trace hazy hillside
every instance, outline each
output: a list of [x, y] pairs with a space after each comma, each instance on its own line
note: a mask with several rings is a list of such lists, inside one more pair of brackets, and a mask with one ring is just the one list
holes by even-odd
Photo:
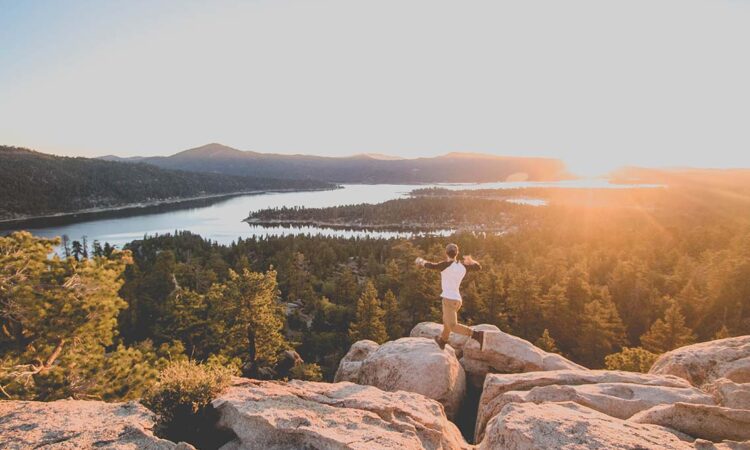
[[501, 157], [489, 155], [456, 153], [430, 158], [404, 159], [376, 154], [365, 154], [341, 158], [300, 155], [284, 155], [242, 151], [215, 143], [181, 152], [168, 157], [152, 157], [139, 160], [163, 168], [193, 171], [203, 171], [237, 175], [298, 179], [312, 179], [346, 183], [409, 183], [432, 182], [483, 182], [504, 181], [508, 179], [557, 180], [570, 177], [561, 161], [553, 159], [510, 157]]
[[614, 182], [623, 183], [652, 183], [694, 188], [716, 190], [734, 190], [750, 195], [750, 169], [744, 168], [722, 169], [690, 168], [657, 169], [638, 167], [626, 167], [612, 173], [611, 177]]
[[0, 146], [0, 219], [75, 211], [90, 208], [118, 206], [135, 203], [265, 189], [323, 188], [332, 186], [323, 182], [286, 180], [233, 176], [165, 170], [148, 164], [129, 164], [98, 159], [59, 157], [16, 147]]

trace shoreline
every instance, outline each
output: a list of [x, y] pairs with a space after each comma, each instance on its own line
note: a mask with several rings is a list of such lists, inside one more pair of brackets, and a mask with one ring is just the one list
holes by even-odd
[[481, 227], [464, 224], [447, 228], [416, 223], [408, 224], [364, 224], [353, 222], [330, 222], [315, 220], [308, 220], [298, 219], [294, 220], [268, 219], [259, 219], [248, 217], [242, 220], [249, 225], [254, 225], [268, 227], [298, 227], [305, 226], [338, 230], [371, 231], [419, 232], [432, 233], [438, 233], [447, 232], [454, 233], [463, 231], [497, 233], [506, 232], [508, 227]]
[[15, 225], [33, 221], [46, 220], [62, 220], [67, 218], [86, 217], [100, 215], [104, 215], [108, 213], [123, 213], [167, 206], [177, 206], [184, 203], [199, 202], [209, 200], [217, 200], [234, 197], [248, 195], [259, 195], [275, 193], [304, 192], [312, 192], [333, 190], [342, 188], [338, 185], [336, 187], [328, 188], [293, 189], [269, 189], [245, 191], [197, 196], [191, 197], [156, 200], [146, 202], [132, 203], [117, 206], [90, 208], [68, 212], [55, 213], [32, 216], [25, 216], [8, 219], [0, 219], [0, 229], [7, 229], [11, 228]]

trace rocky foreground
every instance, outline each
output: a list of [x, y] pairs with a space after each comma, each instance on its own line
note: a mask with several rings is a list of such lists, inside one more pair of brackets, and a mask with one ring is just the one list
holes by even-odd
[[[558, 355], [547, 353], [527, 342], [488, 325], [479, 326], [488, 332], [484, 353], [479, 351], [477, 343], [456, 336], [442, 352], [431, 338], [441, 330], [439, 324], [425, 323], [416, 326], [409, 337], [379, 345], [370, 341], [356, 342], [341, 363], [334, 383], [280, 382], [235, 379], [234, 384], [211, 403], [218, 416], [218, 427], [230, 430], [232, 438], [222, 445], [223, 449], [531, 449], [750, 449], [750, 335], [683, 347], [661, 356], [649, 374], [587, 369]], [[154, 415], [137, 403], [113, 404], [88, 401], [64, 400], [51, 403], [0, 401], [0, 448], [16, 449], [37, 448], [190, 449], [191, 444], [170, 442], [153, 435]], [[477, 417], [471, 445], [453, 421]], [[478, 405], [469, 400], [471, 390], [482, 391]]]

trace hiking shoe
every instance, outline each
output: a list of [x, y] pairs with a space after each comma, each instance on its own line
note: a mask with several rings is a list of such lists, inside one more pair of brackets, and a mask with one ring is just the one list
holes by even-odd
[[471, 338], [477, 341], [480, 345], [480, 351], [483, 351], [484, 343], [485, 332], [480, 330], [473, 330]]
[[437, 344], [441, 350], [444, 350], [445, 346], [447, 343], [447, 342], [443, 340], [440, 336], [436, 336], [434, 339]]

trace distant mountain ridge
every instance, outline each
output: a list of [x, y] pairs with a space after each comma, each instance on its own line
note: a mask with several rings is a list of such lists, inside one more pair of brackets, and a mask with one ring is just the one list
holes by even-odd
[[306, 155], [289, 155], [244, 151], [216, 143], [183, 151], [167, 157], [146, 157], [136, 160], [163, 168], [200, 172], [211, 172], [231, 175], [258, 176], [285, 179], [309, 179], [342, 183], [417, 183], [440, 182], [493, 182], [524, 179], [532, 181], [553, 181], [573, 178], [560, 160], [545, 158], [500, 156], [472, 153], [450, 153], [442, 156], [408, 159], [380, 154], [361, 154], [348, 157], [333, 157]]
[[110, 160], [112, 157], [97, 159], [55, 156], [17, 147], [0, 146], [0, 221], [36, 216], [77, 212], [88, 210], [109, 208], [253, 191], [334, 188], [333, 184], [311, 180], [284, 180], [256, 177], [235, 176], [168, 170], [139, 162], [131, 158]]

